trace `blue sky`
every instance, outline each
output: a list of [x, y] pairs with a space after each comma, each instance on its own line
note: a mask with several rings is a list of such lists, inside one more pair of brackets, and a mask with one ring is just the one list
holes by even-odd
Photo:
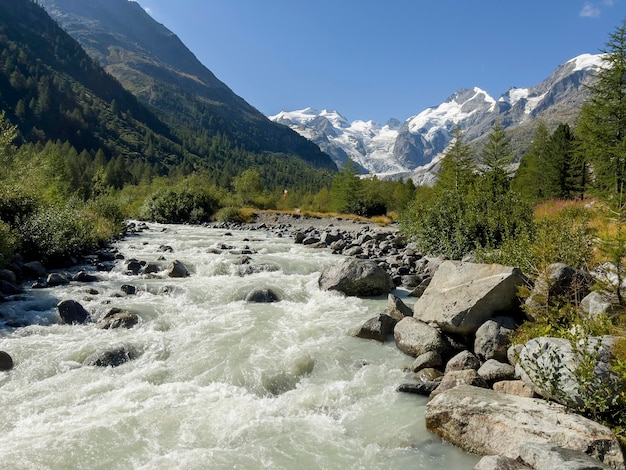
[[177, 34], [202, 63], [239, 95], [266, 115], [308, 107], [337, 110], [350, 120], [373, 120], [382, 124], [392, 117], [403, 120], [443, 101], [458, 89], [478, 86], [497, 98], [511, 87], [528, 87], [536, 85], [562, 63], [582, 53], [597, 53], [605, 47], [610, 35], [626, 18], [626, 0], [484, 0], [182, 0], [139, 0], [140, 4], [158, 21]]

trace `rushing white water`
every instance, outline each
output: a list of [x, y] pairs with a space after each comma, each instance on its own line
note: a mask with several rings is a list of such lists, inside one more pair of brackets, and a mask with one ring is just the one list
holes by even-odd
[[[327, 250], [309, 249], [261, 231], [227, 233], [217, 229], [183, 226], [154, 226], [117, 244], [124, 257], [155, 262], [162, 254], [159, 245], [169, 244], [175, 252], [165, 254], [168, 260], [178, 259], [191, 269], [191, 277], [179, 279], [125, 275], [123, 262], [110, 273], [97, 273], [103, 281], [27, 292], [26, 299], [0, 304], [4, 319], [26, 318], [31, 326], [0, 329], [0, 348], [13, 356], [15, 368], [0, 375], [0, 469], [292, 469], [471, 469], [477, 460], [446, 444], [425, 430], [423, 416], [426, 398], [395, 392], [396, 387], [411, 376], [401, 370], [413, 360], [398, 351], [392, 341], [383, 344], [350, 336], [355, 328], [384, 309], [386, 298], [364, 300], [318, 290], [317, 279], [322, 268], [339, 260]], [[59, 325], [55, 305], [66, 298], [80, 301], [96, 319], [115, 306], [139, 313], [141, 323], [131, 329], [102, 330], [93, 323], [82, 325]], [[121, 343], [133, 346], [140, 354], [138, 358], [118, 367], [98, 368], [81, 364], [92, 351]], [[279, 271], [239, 276], [238, 254], [206, 252], [221, 244], [253, 249], [252, 264], [279, 264]], [[282, 301], [266, 304], [244, 302], [245, 295], [255, 288], [272, 288]], [[120, 296], [123, 283], [138, 287], [137, 295]], [[170, 286], [168, 293], [158, 293], [162, 286]]]

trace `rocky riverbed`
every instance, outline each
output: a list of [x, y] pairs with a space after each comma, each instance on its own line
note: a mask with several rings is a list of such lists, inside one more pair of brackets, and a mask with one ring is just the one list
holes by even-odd
[[[527, 318], [521, 307], [517, 289], [531, 282], [515, 267], [457, 262], [423, 256], [403, 238], [396, 227], [381, 227], [356, 221], [264, 214], [257, 219], [255, 228], [274, 231], [279, 236], [292, 236], [296, 242], [315, 248], [331, 248], [333, 252], [353, 258], [323, 272], [319, 283], [321, 288], [339, 290], [348, 295], [379, 295], [393, 290], [393, 286], [407, 288], [416, 299], [412, 308], [390, 293], [387, 309], [364, 323], [356, 334], [361, 337], [386, 342], [392, 337], [400, 350], [415, 359], [410, 369], [414, 380], [399, 387], [399, 391], [422, 394], [431, 397], [425, 414], [427, 429], [469, 452], [487, 456], [474, 468], [482, 470], [513, 469], [543, 470], [569, 468], [583, 469], [624, 468], [624, 459], [619, 442], [609, 428], [569, 411], [581, 402], [581, 386], [574, 372], [583, 360], [591, 360], [596, 382], [619, 394], [619, 384], [610, 372], [611, 350], [615, 337], [584, 338], [583, 348], [588, 354], [586, 359], [574, 351], [569, 341], [553, 338], [536, 338], [523, 345], [509, 346], [509, 337], [518, 325]], [[576, 287], [578, 294], [588, 295], [582, 303], [588, 315], [595, 315], [594, 307], [602, 303], [591, 290], [593, 275], [556, 263], [535, 286], [529, 300], [563, 294]], [[388, 277], [381, 276], [371, 265], [382, 268]]]
[[[569, 342], [552, 338], [538, 338], [523, 345], [509, 348], [509, 337], [525, 316], [520, 307], [517, 288], [529, 282], [517, 268], [452, 261], [424, 256], [404, 239], [395, 225], [383, 227], [360, 220], [262, 212], [249, 224], [211, 224], [224, 232], [224, 241], [233, 230], [263, 231], [313, 250], [324, 248], [342, 256], [335, 265], [324, 269], [319, 278], [319, 289], [338, 290], [349, 296], [389, 295], [387, 308], [364, 323], [355, 335], [383, 342], [395, 341], [396, 347], [414, 361], [407, 371], [407, 381], [397, 390], [430, 396], [425, 415], [427, 429], [469, 452], [488, 456], [475, 467], [482, 470], [508, 468], [544, 470], [563, 468], [624, 468], [624, 460], [618, 441], [609, 429], [572, 413], [565, 407], [577, 403], [580, 386], [571, 372], [579, 359]], [[19, 292], [18, 279], [33, 279], [33, 287], [44, 288], [74, 282], [94, 282], [98, 276], [83, 272], [68, 276], [58, 272], [49, 273], [41, 263], [16, 263], [13, 269], [1, 271], [2, 293], [13, 296]], [[122, 261], [114, 250], [106, 250], [83, 257], [98, 270], [105, 271], [123, 262], [128, 276], [152, 276], [162, 271], [160, 264], [131, 259]], [[256, 265], [252, 263], [253, 249], [224, 242], [208, 249], [206, 253], [238, 255], [240, 274], [271, 271], [270, 264]], [[596, 352], [594, 371], [607, 388], [613, 384], [609, 366], [612, 337], [586, 339], [586, 346]], [[591, 287], [592, 276], [562, 265], [554, 265], [548, 276], [563, 290], [575, 284], [578, 289]], [[101, 328], [132, 328], [142, 320], [132, 312], [112, 309], [97, 320]], [[116, 366], [136, 358], [134, 350], [110, 350], [84, 363], [99, 366]], [[59, 317], [66, 323], [83, 323], [89, 316], [79, 303], [65, 301], [58, 305]], [[173, 278], [193, 276], [182, 262], [169, 261], [166, 275]], [[250, 297], [255, 302], [279, 302], [281, 295], [266, 288]], [[548, 295], [549, 282], [536, 282], [536, 295]], [[401, 301], [393, 292], [396, 287], [410, 292], [407, 301]], [[163, 244], [157, 250], [169, 256], [175, 249]], [[146, 230], [146, 224], [130, 225], [130, 232]], [[133, 284], [121, 287], [125, 294], [134, 295]], [[551, 371], [550, 386], [546, 385], [546, 374], [538, 371]], [[9, 357], [1, 363], [8, 369], [13, 366]], [[557, 406], [543, 399], [563, 404]]]

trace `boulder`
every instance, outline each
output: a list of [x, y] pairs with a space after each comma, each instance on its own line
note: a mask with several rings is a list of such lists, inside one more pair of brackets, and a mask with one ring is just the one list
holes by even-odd
[[389, 336], [393, 331], [396, 324], [396, 320], [385, 314], [379, 314], [379, 315], [366, 321], [355, 334], [356, 337], [367, 339], [373, 339], [378, 341], [385, 342]]
[[479, 388], [488, 388], [488, 384], [483, 378], [479, 376], [475, 369], [466, 369], [465, 370], [461, 370], [449, 372], [444, 375], [438, 387], [430, 395], [432, 398], [446, 391], [461, 385], [467, 385]]
[[263, 263], [261, 264], [243, 264], [238, 267], [238, 275], [243, 276], [251, 275], [266, 272], [275, 272], [281, 269], [280, 265], [272, 263]]
[[70, 283], [69, 279], [64, 275], [60, 273], [50, 273], [47, 278], [46, 282], [49, 287], [53, 287], [62, 285], [66, 285]]
[[96, 282], [99, 280], [97, 276], [88, 273], [84, 271], [79, 271], [78, 273], [74, 275], [72, 280], [78, 282], [82, 282], [87, 283]]
[[500, 455], [515, 459], [520, 457], [522, 444], [527, 442], [548, 443], [574, 450], [582, 451], [600, 460], [613, 468], [624, 468], [624, 460], [618, 440], [607, 427], [576, 414], [569, 412], [567, 407], [537, 399], [526, 398], [503, 394], [490, 390], [464, 385], [460, 385], [437, 395], [426, 405], [425, 420], [427, 429], [449, 442], [469, 452], [481, 455]]
[[142, 274], [154, 274], [159, 272], [161, 267], [157, 264], [153, 262], [150, 262], [145, 265], [141, 271]]
[[5, 280], [0, 280], [0, 294], [8, 296], [13, 295], [19, 294], [21, 292], [18, 286], [13, 283], [10, 282]]
[[435, 382], [440, 383], [444, 375], [444, 373], [434, 368], [424, 368], [415, 373], [414, 380], [421, 382]]
[[45, 267], [41, 262], [37, 261], [33, 261], [24, 264], [21, 268], [23, 277], [29, 280], [33, 280], [38, 279], [45, 276], [47, 271]]
[[413, 310], [404, 303], [403, 301], [392, 294], [388, 294], [388, 304], [385, 309], [384, 313], [397, 321], [402, 320], [406, 316], [413, 316]]
[[520, 344], [515, 344], [510, 346], [507, 350], [507, 360], [511, 365], [515, 366], [517, 363], [520, 354], [522, 350], [524, 345]]
[[520, 454], [521, 460], [531, 468], [539, 470], [611, 470], [611, 467], [592, 457], [579, 450], [568, 449], [550, 444], [545, 443], [525, 442], [520, 447]]
[[[521, 350], [516, 367], [516, 374], [539, 395], [567, 406], [574, 407], [584, 406], [586, 398], [601, 394], [616, 394], [620, 392], [619, 380], [612, 371], [611, 362], [613, 358], [612, 349], [615, 342], [615, 336], [585, 338], [576, 343], [575, 349], [570, 341], [560, 338], [537, 337], [527, 342]], [[580, 375], [584, 381], [584, 386], [579, 380]]]
[[507, 360], [507, 351], [510, 343], [509, 338], [515, 327], [514, 319], [507, 317], [496, 317], [496, 318], [488, 320], [480, 326], [476, 332], [474, 343], [474, 353], [483, 361], [490, 359], [495, 359], [502, 362]]
[[394, 329], [394, 336], [397, 347], [403, 352], [411, 356], [416, 357], [428, 352], [434, 351], [440, 353], [444, 352], [449, 348], [449, 344], [440, 331], [433, 327], [412, 317], [404, 317], [401, 321], [397, 323]]
[[245, 298], [245, 302], [260, 303], [268, 303], [279, 302], [280, 300], [279, 296], [272, 290], [267, 288], [260, 289], [256, 289], [248, 293]]
[[431, 277], [427, 277], [422, 280], [409, 294], [410, 297], [420, 298], [423, 295], [427, 288], [430, 284], [432, 280], [432, 278]]
[[98, 325], [102, 329], [131, 328], [139, 323], [139, 316], [134, 313], [116, 308], [112, 308], [101, 320]]
[[0, 371], [8, 371], [12, 369], [14, 364], [12, 358], [8, 353], [4, 351], [0, 351]]
[[473, 470], [535, 470], [525, 465], [521, 463], [516, 460], [503, 456], [484, 456], [473, 468]]
[[62, 323], [69, 324], [81, 324], [86, 322], [89, 318], [89, 314], [84, 308], [81, 304], [73, 300], [66, 300], [61, 302], [57, 306], [58, 312], [61, 317]]
[[333, 266], [328, 267], [323, 270], [318, 281], [320, 288], [324, 290], [336, 290], [350, 296], [377, 296], [390, 293], [395, 287], [394, 283], [390, 275], [374, 261], [347, 258]]
[[490, 359], [483, 363], [477, 371], [478, 375], [482, 377], [486, 382], [492, 384], [495, 382], [506, 380], [512, 380], [515, 376], [515, 368], [507, 363], [500, 362], [494, 359]]
[[167, 271], [167, 275], [172, 278], [184, 278], [189, 276], [189, 272], [186, 266], [182, 262], [175, 260], [168, 265]]
[[135, 286], [127, 284], [125, 284], [120, 287], [121, 291], [128, 295], [134, 295], [137, 293], [137, 289]]
[[532, 388], [520, 380], [503, 380], [498, 382], [494, 383], [492, 387], [494, 391], [501, 393], [505, 393], [522, 397], [532, 398], [536, 398], [538, 396], [532, 389]]
[[445, 371], [446, 373], [454, 371], [464, 370], [469, 369], [477, 370], [480, 366], [480, 361], [472, 352], [465, 350], [460, 352], [451, 358], [446, 365]]
[[583, 298], [580, 304], [581, 309], [592, 319], [597, 319], [600, 314], [610, 314], [619, 310], [619, 302], [616, 295], [612, 296], [610, 294], [593, 291]]
[[137, 354], [133, 347], [126, 345], [119, 345], [110, 348], [97, 350], [86, 358], [83, 362], [84, 365], [102, 367], [116, 367], [136, 358]]
[[9, 269], [0, 269], [0, 281], [5, 281], [10, 283], [16, 285], [18, 284], [18, 280], [17, 276], [15, 272]]
[[435, 368], [443, 366], [443, 359], [440, 353], [434, 351], [430, 351], [423, 354], [419, 355], [411, 365], [411, 369], [413, 372], [417, 372], [423, 369], [430, 368]]
[[323, 232], [320, 238], [320, 242], [324, 244], [329, 246], [334, 243], [342, 239], [342, 234], [338, 232], [332, 232], [326, 231], [324, 232]]
[[479, 264], [454, 261], [443, 261], [434, 275], [430, 284], [413, 307], [414, 315], [423, 321], [436, 324], [445, 332], [467, 336], [472, 336], [484, 322], [500, 313], [515, 311], [519, 306], [518, 289], [526, 280], [519, 269], [496, 264]]
[[128, 261], [126, 265], [127, 273], [130, 274], [134, 275], [138, 275], [141, 270], [143, 266], [138, 260], [132, 259]]
[[429, 396], [438, 386], [440, 382], [428, 381], [421, 381], [423, 382], [410, 383], [406, 383], [399, 385], [396, 389], [396, 391], [406, 393], [418, 394], [424, 396]]

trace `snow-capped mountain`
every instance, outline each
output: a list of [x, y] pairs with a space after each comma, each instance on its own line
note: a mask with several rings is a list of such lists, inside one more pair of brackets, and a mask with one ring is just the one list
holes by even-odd
[[[534, 119], [541, 118], [550, 126], [562, 122], [573, 123], [587, 95], [586, 86], [593, 80], [594, 74], [603, 63], [601, 55], [583, 54], [561, 65], [545, 80], [533, 88], [511, 88], [496, 100], [481, 88], [462, 89], [451, 95], [444, 103], [424, 110], [403, 122], [391, 118], [384, 126], [372, 121], [349, 121], [336, 111], [317, 111], [311, 108], [297, 111], [279, 113], [269, 119], [288, 126], [317, 144], [340, 166], [349, 158], [356, 162], [364, 171], [382, 176], [406, 176], [410, 174], [416, 182], [421, 183], [431, 180], [438, 163], [450, 141], [454, 128], [460, 126], [468, 143], [478, 143], [488, 134], [496, 120], [513, 135], [532, 135]], [[523, 144], [531, 139], [513, 139], [514, 147], [518, 157], [525, 151]], [[516, 140], [521, 140], [516, 148]]]
[[288, 126], [315, 143], [325, 152], [329, 154], [338, 165], [343, 165], [350, 157], [365, 173], [369, 172], [379, 174], [406, 172], [406, 165], [401, 161], [397, 161], [393, 156], [393, 149], [401, 124], [398, 120], [391, 120], [383, 126], [372, 121], [363, 122], [359, 120], [350, 122], [343, 116], [336, 111], [324, 110], [320, 111], [310, 108], [297, 111], [282, 112], [274, 116], [269, 116], [271, 120]]

